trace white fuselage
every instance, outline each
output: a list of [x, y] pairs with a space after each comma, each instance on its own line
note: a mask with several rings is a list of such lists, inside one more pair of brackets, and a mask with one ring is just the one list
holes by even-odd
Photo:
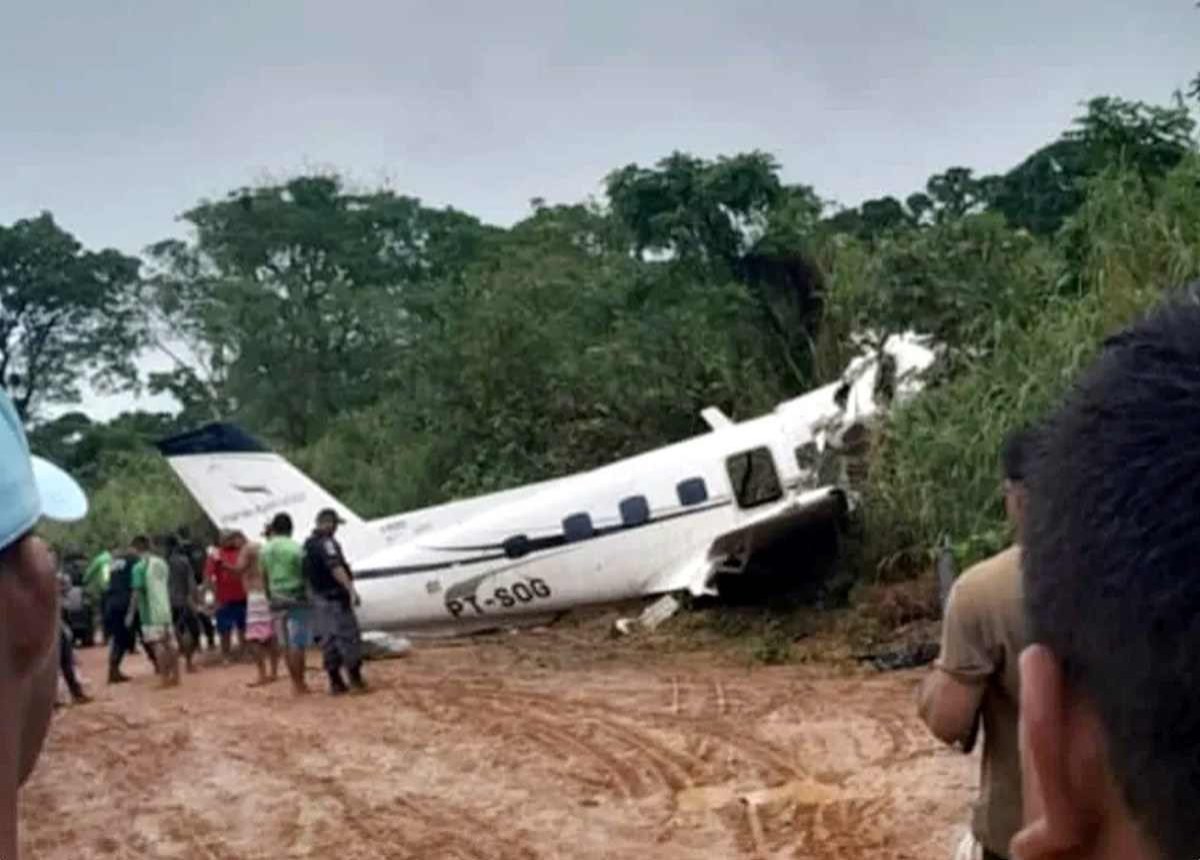
[[[363, 601], [360, 615], [363, 626], [384, 628], [398, 624], [431, 624], [564, 609], [586, 603], [600, 603], [682, 587], [704, 590], [712, 565], [707, 552], [715, 536], [735, 529], [744, 521], [796, 503], [803, 479], [779, 418], [772, 416], [709, 434], [562, 480], [532, 496], [487, 511], [456, 525], [417, 536], [403, 544], [381, 550], [357, 563], [355, 574]], [[777, 492], [760, 492], [757, 505], [739, 505], [725, 464], [728, 456], [759, 448], [755, 466], [773, 470]], [[694, 575], [676, 583], [690, 562], [699, 562]]]
[[[582, 473], [368, 522], [349, 514], [339, 538], [351, 565], [362, 601], [358, 614], [363, 628], [393, 630], [490, 626], [523, 615], [544, 615], [577, 606], [676, 591], [712, 593], [715, 573], [740, 569], [755, 550], [804, 517], [835, 517], [844, 509], [845, 495], [836, 485], [818, 486], [815, 456], [876, 411], [877, 361], [869, 355], [854, 361], [840, 381], [785, 402], [765, 416], [734, 424], [714, 410], [705, 410], [711, 432]], [[211, 426], [159, 444], [174, 469], [218, 527], [242, 529], [285, 509], [299, 526], [326, 505], [343, 509], [334, 498], [287, 462], [228, 425]], [[913, 339], [893, 336], [885, 346], [897, 373], [896, 393], [904, 397], [918, 386], [912, 375], [930, 365], [934, 355]]]

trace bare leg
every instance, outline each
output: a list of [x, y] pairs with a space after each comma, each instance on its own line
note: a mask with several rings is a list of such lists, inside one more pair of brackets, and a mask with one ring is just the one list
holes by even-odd
[[286, 654], [286, 662], [294, 692], [298, 694], [305, 694], [309, 692], [305, 679], [305, 650], [298, 648], [289, 648]]
[[194, 655], [197, 647], [195, 639], [189, 634], [186, 633], [181, 644], [181, 648], [184, 658], [187, 673], [193, 673], [195, 669], [193, 662]]
[[229, 630], [219, 631], [220, 648], [222, 660], [225, 664], [229, 664], [231, 657], [231, 633]]
[[250, 643], [250, 650], [256, 665], [257, 673], [257, 680], [248, 685], [252, 687], [262, 686], [268, 684], [272, 679], [268, 678], [266, 665], [267, 661], [268, 644], [263, 642], [255, 641]]
[[163, 675], [166, 686], [176, 686], [180, 681], [178, 655], [173, 644], [169, 639], [162, 644], [161, 653], [161, 658], [164, 665], [164, 671]]
[[278, 677], [279, 664], [281, 655], [278, 638], [272, 638], [267, 644], [269, 654], [270, 666], [270, 680], [275, 681]]

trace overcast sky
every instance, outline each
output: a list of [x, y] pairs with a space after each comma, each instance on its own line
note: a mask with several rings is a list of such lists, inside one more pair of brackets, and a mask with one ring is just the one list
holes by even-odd
[[[572, 202], [598, 193], [604, 173], [627, 162], [651, 162], [677, 148], [708, 156], [760, 147], [779, 157], [787, 180], [813, 184], [822, 195], [849, 204], [883, 194], [907, 195], [932, 173], [957, 163], [988, 172], [1008, 168], [1063, 129], [1087, 96], [1106, 94], [1164, 102], [1200, 69], [1200, 12], [1190, 0], [966, 0], [799, 0], [768, 2], [584, 0], [440, 3], [290, 0], [43, 2], [6, 4], [0, 27], [0, 224], [48, 209], [86, 244], [134, 252], [179, 230], [174, 217], [202, 197], [216, 197], [240, 185], [313, 167], [339, 169], [363, 184], [385, 183], [434, 205], [453, 205], [494, 223], [508, 224], [528, 212], [530, 197]], [[116, 407], [89, 401], [103, 414]]]

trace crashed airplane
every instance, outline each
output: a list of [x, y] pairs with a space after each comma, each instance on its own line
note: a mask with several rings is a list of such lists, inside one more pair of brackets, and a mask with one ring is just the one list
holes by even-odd
[[808, 523], [841, 518], [851, 501], [839, 480], [820, 487], [818, 462], [884, 406], [889, 397], [903, 398], [920, 389], [919, 374], [933, 362], [934, 353], [913, 335], [893, 335], [875, 352], [855, 359], [839, 381], [784, 402], [766, 415], [735, 424], [714, 407], [703, 410], [707, 433], [586, 472], [374, 520], [363, 520], [298, 469], [232, 424], [214, 424], [159, 442], [159, 451], [216, 526], [254, 535], [275, 512], [288, 512], [301, 530], [325, 507], [335, 507], [346, 521], [339, 534], [363, 602], [356, 612], [364, 630], [464, 632], [506, 625], [580, 606], [671, 593], [714, 594], [717, 576], [741, 572], [755, 552]]

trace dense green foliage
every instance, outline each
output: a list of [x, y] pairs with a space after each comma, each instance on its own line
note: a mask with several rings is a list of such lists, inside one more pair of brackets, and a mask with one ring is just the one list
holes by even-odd
[[986, 177], [954, 165], [902, 200], [885, 196], [852, 209], [831, 208], [807, 185], [784, 183], [774, 157], [758, 151], [707, 160], [676, 151], [652, 166], [629, 165], [610, 172], [601, 204], [551, 205], [536, 199], [528, 217], [505, 230], [386, 191], [352, 188], [334, 176], [310, 176], [235, 192], [185, 213], [192, 236], [152, 246], [138, 285], [140, 346], [164, 350], [177, 366], [148, 380], [150, 387], [175, 393], [184, 410], [177, 416], [128, 415], [99, 426], [76, 412], [36, 427], [35, 445], [80, 474], [94, 491], [95, 511], [84, 526], [61, 533], [92, 548], [142, 530], [201, 525], [202, 518], [147, 443], [160, 435], [218, 417], [235, 420], [279, 447], [363, 515], [377, 515], [581, 469], [700, 432], [699, 410], [710, 403], [741, 419], [836, 376], [862, 340], [911, 329], [931, 334], [944, 349], [929, 390], [880, 428], [866, 490], [866, 545], [852, 557], [868, 571], [912, 570], [943, 537], [955, 541], [967, 562], [1004, 541], [995, 460], [1004, 433], [1044, 411], [1105, 335], [1176, 285], [1200, 275], [1200, 172], [1187, 109], [1100, 98], [1067, 131], [1004, 174]]
[[138, 261], [112, 250], [88, 252], [68, 233], [60, 228], [47, 212], [37, 217], [18, 221], [8, 227], [0, 226], [0, 385], [9, 392], [22, 418], [33, 419], [46, 401], [67, 400], [78, 396], [80, 379], [88, 377], [102, 386], [131, 381], [135, 377], [136, 331], [137, 316], [133, 301], [138, 281]]

